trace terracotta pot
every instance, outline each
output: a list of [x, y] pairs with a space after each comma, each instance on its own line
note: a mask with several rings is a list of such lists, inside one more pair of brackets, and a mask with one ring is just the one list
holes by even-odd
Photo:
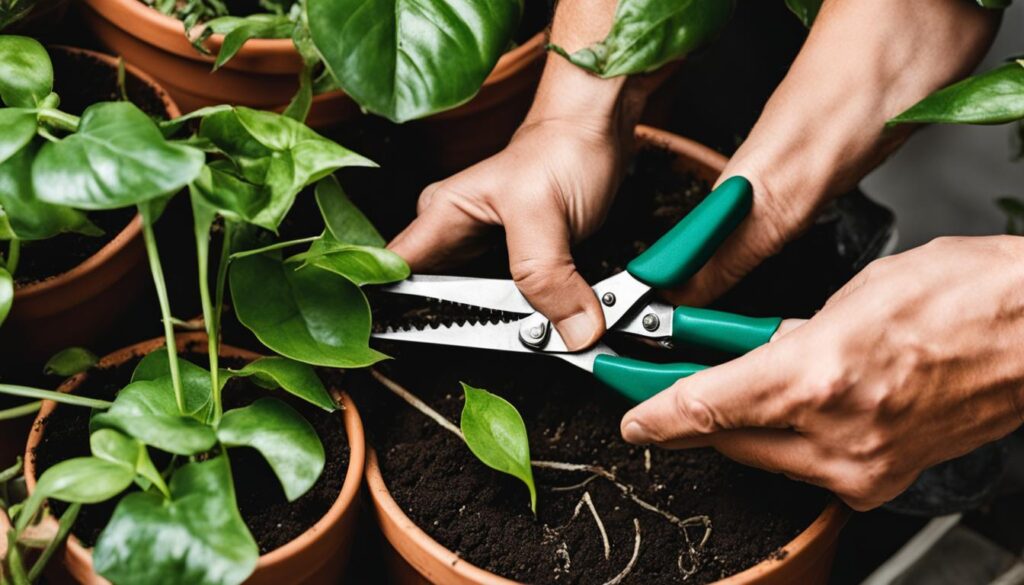
[[[0, 329], [0, 352], [13, 363], [31, 364], [33, 370], [46, 359], [58, 351], [71, 346], [88, 346], [99, 337], [142, 291], [146, 282], [145, 253], [141, 233], [141, 218], [136, 216], [128, 225], [99, 251], [71, 270], [44, 281], [16, 288], [12, 311]], [[0, 467], [6, 467], [20, 452], [20, 446], [28, 432], [30, 418], [0, 422]], [[127, 73], [145, 84], [163, 103], [166, 116], [172, 118], [181, 115], [177, 105], [153, 79], [135, 67], [127, 65]], [[99, 60], [113, 68], [117, 68], [117, 61], [109, 56], [81, 49], [52, 46], [50, 50], [86, 54]]]
[[[283, 109], [298, 89], [297, 74], [302, 70], [302, 62], [290, 39], [256, 39], [248, 41], [234, 58], [217, 71], [212, 73], [213, 57], [199, 54], [185, 38], [181, 22], [154, 9], [137, 0], [85, 0], [83, 8], [84, 20], [106, 48], [150, 72], [164, 84], [186, 112], [206, 106], [225, 103], [264, 109]], [[512, 115], [525, 110], [518, 98], [525, 96], [527, 106], [538, 78], [544, 54], [542, 32], [503, 56], [487, 79], [481, 93], [473, 101], [447, 114], [447, 120], [462, 129], [456, 122], [468, 118], [475, 121], [465, 128], [475, 128], [484, 117]], [[343, 92], [337, 91], [316, 96], [307, 122], [314, 128], [324, 128], [357, 117], [359, 107]], [[223, 43], [224, 35], [212, 35], [206, 45], [215, 55]], [[429, 133], [452, 129], [447, 122], [440, 127], [429, 125]], [[508, 124], [501, 123], [493, 131], [501, 133]], [[505, 138], [514, 130], [517, 120]]]
[[[366, 479], [374, 510], [380, 529], [390, 545], [390, 574], [394, 582], [405, 585], [432, 583], [471, 585], [515, 585], [514, 581], [503, 578], [470, 564], [437, 542], [411, 520], [392, 497], [384, 481], [375, 451], [370, 447], [367, 458]], [[837, 499], [832, 499], [811, 525], [783, 548], [783, 553], [719, 582], [719, 585], [787, 585], [793, 583], [812, 585], [827, 584], [840, 530], [850, 515], [850, 510]], [[658, 129], [641, 126], [636, 131], [639, 144], [661, 146], [676, 154], [676, 169], [694, 174], [711, 184], [725, 168], [726, 157], [698, 143]]]
[[[358, 410], [345, 393], [339, 393], [345, 408], [341, 412], [350, 449], [350, 460], [341, 492], [324, 517], [296, 539], [270, 553], [260, 556], [255, 572], [245, 583], [249, 585], [278, 585], [282, 583], [301, 585], [325, 585], [338, 583], [342, 578], [353, 540], [359, 507], [357, 501], [365, 459], [365, 437]], [[61, 567], [54, 562], [50, 568], [56, 570], [63, 569], [74, 582], [90, 585], [106, 585], [107, 581], [93, 572], [91, 550], [85, 548], [72, 534], [63, 553]], [[46, 431], [45, 419], [58, 405], [46, 400], [36, 419], [25, 450], [25, 479], [30, 492], [34, 489], [37, 478], [33, 453]], [[135, 344], [104, 357], [99, 363], [100, 367], [117, 365], [164, 346], [164, 340], [160, 338]], [[253, 352], [225, 345], [220, 348], [222, 356], [252, 360], [261, 356]], [[200, 332], [177, 336], [179, 352], [191, 343], [202, 342], [205, 348], [206, 336]], [[71, 393], [86, 380], [88, 372], [70, 378], [60, 386], [59, 391]]]

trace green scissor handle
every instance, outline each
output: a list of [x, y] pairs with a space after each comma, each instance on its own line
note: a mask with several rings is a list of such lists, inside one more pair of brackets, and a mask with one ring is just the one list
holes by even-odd
[[674, 310], [672, 336], [675, 341], [695, 346], [715, 349], [736, 354], [742, 354], [767, 343], [776, 332], [783, 319], [775, 317], [763, 318], [750, 317], [709, 309], [681, 306]]
[[733, 176], [726, 180], [668, 232], [643, 253], [628, 264], [627, 271], [640, 281], [654, 288], [669, 288], [681, 285], [694, 275], [708, 260], [725, 239], [730, 235], [751, 210], [753, 198], [753, 190], [749, 181], [742, 176]]
[[683, 363], [659, 364], [613, 355], [603, 354], [597, 356], [594, 362], [593, 371], [596, 378], [630, 400], [637, 402], [644, 401], [665, 389], [681, 378], [689, 376], [708, 367], [699, 364]]

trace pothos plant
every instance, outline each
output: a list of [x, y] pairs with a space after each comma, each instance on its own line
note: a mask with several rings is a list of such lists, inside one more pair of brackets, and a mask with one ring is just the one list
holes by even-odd
[[[31, 496], [15, 511], [13, 543], [38, 519], [48, 498], [79, 505], [119, 498], [115, 512], [96, 543], [92, 564], [98, 573], [117, 584], [165, 582], [167, 575], [196, 584], [242, 583], [255, 568], [259, 551], [237, 508], [229, 461], [232, 448], [253, 447], [266, 458], [290, 501], [312, 488], [324, 468], [324, 449], [312, 426], [297, 411], [271, 393], [242, 408], [224, 409], [223, 393], [230, 378], [249, 377], [262, 389], [285, 392], [330, 412], [338, 408], [312, 366], [355, 368], [369, 365], [387, 357], [369, 347], [371, 312], [360, 286], [404, 279], [410, 271], [401, 259], [381, 247], [383, 239], [345, 195], [331, 173], [345, 166], [372, 166], [368, 160], [323, 137], [289, 116], [226, 106], [208, 108], [172, 121], [154, 121], [128, 101], [91, 104], [80, 117], [60, 111], [52, 94], [49, 58], [39, 44], [20, 37], [0, 37], [0, 46], [18, 58], [2, 61], [0, 96], [15, 107], [0, 110], [0, 136], [21, 158], [17, 182], [10, 183], [18, 199], [70, 210], [104, 210], [135, 206], [142, 217], [142, 232], [163, 323], [166, 347], [142, 358], [128, 383], [110, 402], [40, 389], [0, 384], [0, 392], [93, 409], [90, 424], [90, 456], [63, 461], [42, 473]], [[199, 274], [197, 286], [208, 340], [207, 369], [178, 357], [164, 273], [153, 228], [169, 200], [182, 191], [191, 201]], [[229, 288], [236, 316], [274, 354], [235, 370], [221, 368], [218, 358], [224, 300]], [[276, 242], [276, 234], [300, 192], [311, 186], [326, 227], [318, 237]], [[213, 226], [222, 226], [223, 237], [213, 270], [209, 259]], [[171, 463], [166, 469], [156, 469], [149, 450], [168, 453]], [[19, 149], [11, 147], [14, 132], [23, 137]], [[301, 246], [298, 253], [285, 258], [283, 250]], [[8, 567], [10, 575], [24, 574], [23, 567]], [[13, 223], [26, 218], [21, 213], [8, 216]]]
[[[182, 21], [197, 50], [208, 52], [203, 43], [213, 33], [226, 35], [214, 63], [215, 70], [229, 61], [250, 39], [291, 39], [304, 63], [299, 89], [289, 109], [299, 112], [308, 112], [313, 94], [340, 87], [364, 109], [400, 123], [452, 108], [472, 98], [510, 44], [523, 11], [523, 0], [476, 0], [454, 3], [443, 0], [408, 2], [395, 0], [260, 0], [259, 5], [266, 12], [245, 16], [231, 16], [227, 5], [219, 0], [154, 0], [149, 5]], [[193, 35], [192, 28], [202, 24], [201, 32]]]

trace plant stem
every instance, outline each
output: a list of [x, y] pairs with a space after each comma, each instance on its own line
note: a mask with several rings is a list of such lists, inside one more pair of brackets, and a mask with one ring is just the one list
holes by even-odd
[[24, 386], [5, 384], [0, 384], [0, 394], [48, 400], [71, 405], [100, 409], [106, 409], [111, 407], [112, 403], [107, 401], [73, 395], [68, 393], [46, 390]]
[[235, 225], [233, 222], [225, 219], [223, 237], [216, 281], [215, 296], [215, 318], [218, 331], [220, 330], [227, 279], [231, 256], [231, 248]]
[[275, 243], [264, 247], [235, 253], [231, 254], [230, 259], [238, 259], [280, 249], [313, 242], [320, 238], [320, 236], [311, 236], [309, 237]]
[[212, 422], [215, 427], [219, 423], [222, 412], [221, 394], [219, 383], [219, 330], [210, 293], [209, 278], [209, 223], [197, 220], [195, 224], [195, 236], [198, 265], [199, 286], [202, 310], [208, 341], [208, 355], [213, 403]]
[[40, 578], [42, 572], [51, 559], [53, 555], [61, 546], [66, 539], [80, 511], [82, 505], [78, 502], [69, 506], [60, 519], [57, 532], [53, 539], [49, 542], [29, 571], [28, 576], [29, 582], [34, 582]]
[[49, 108], [39, 110], [37, 116], [39, 121], [53, 128], [73, 133], [77, 131], [80, 121], [79, 117], [66, 113], [56, 109]]
[[20, 259], [21, 241], [18, 239], [12, 239], [9, 241], [8, 256], [5, 263], [5, 268], [9, 275], [13, 277], [17, 269]]
[[150, 267], [159, 302], [171, 377], [177, 405], [181, 413], [185, 414], [185, 407], [179, 367], [176, 343], [167, 290], [159, 255], [151, 218], [146, 206], [140, 205], [140, 211], [143, 218], [143, 234]]
[[40, 401], [35, 401], [24, 405], [4, 410], [0, 410], [0, 421], [10, 420], [36, 413], [41, 408], [42, 402]]

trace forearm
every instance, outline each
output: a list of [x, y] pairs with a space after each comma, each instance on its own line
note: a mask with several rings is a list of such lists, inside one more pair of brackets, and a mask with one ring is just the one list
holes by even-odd
[[727, 168], [727, 174], [742, 174], [752, 178], [760, 195], [776, 198], [775, 203], [805, 223], [813, 217], [814, 208], [831, 196], [848, 189], [892, 152], [908, 136], [905, 129], [885, 129], [885, 122], [933, 91], [970, 72], [988, 48], [998, 22], [998, 13], [984, 10], [962, 0], [827, 0], [823, 7], [800, 54], [764, 109], [762, 116]]

